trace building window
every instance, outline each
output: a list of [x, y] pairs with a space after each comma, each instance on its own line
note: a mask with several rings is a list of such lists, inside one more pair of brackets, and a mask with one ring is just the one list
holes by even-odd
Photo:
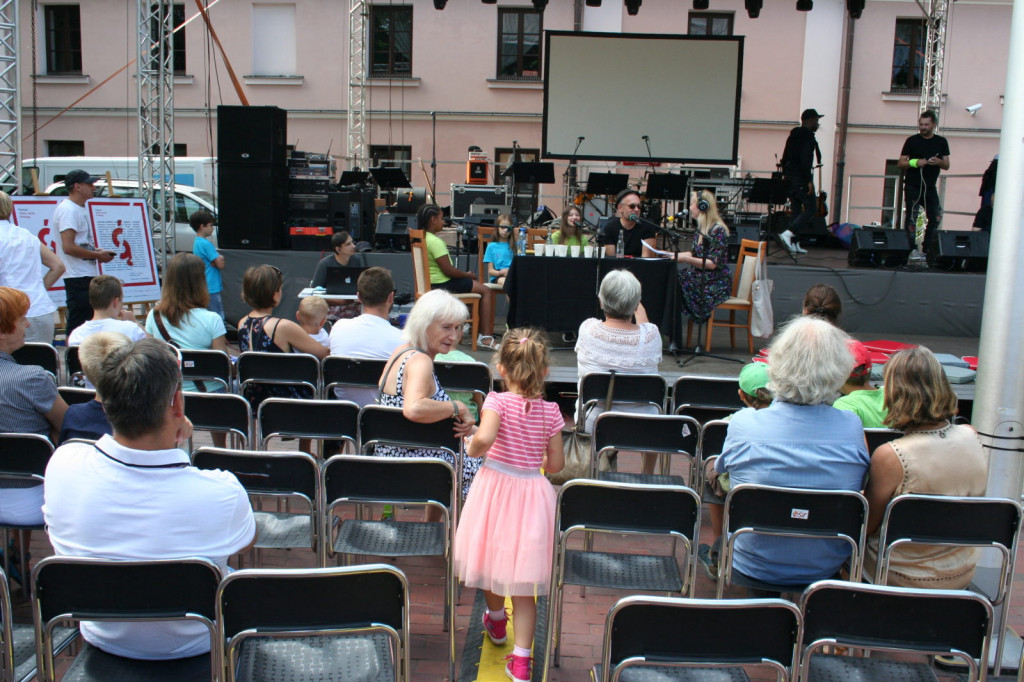
[[919, 92], [923, 81], [927, 30], [925, 20], [913, 18], [896, 19], [891, 80], [891, 92]]
[[372, 162], [372, 166], [395, 167], [401, 168], [407, 178], [411, 178], [411, 146], [401, 145], [369, 145], [369, 155]]
[[80, 9], [78, 5], [46, 5], [44, 10], [46, 55], [46, 73], [52, 75], [71, 74], [80, 75], [82, 71], [82, 53], [80, 19]]
[[252, 74], [260, 76], [297, 76], [295, 16], [295, 4], [252, 4]]
[[173, 155], [176, 157], [184, 157], [188, 156], [187, 144], [183, 143], [173, 143]]
[[[173, 73], [177, 75], [184, 75], [186, 70], [185, 61], [185, 39], [184, 28], [170, 35], [168, 48], [171, 52], [171, 56]], [[160, 67], [158, 63], [159, 51], [156, 45], [160, 28], [157, 24], [157, 20], [155, 16], [151, 22], [151, 36], [154, 46], [151, 50], [151, 61], [150, 68], [158, 71]], [[184, 4], [173, 4], [171, 12], [172, 30], [184, 24], [185, 18]], [[153, 10], [157, 10], [155, 4]]]
[[370, 20], [372, 47], [370, 55], [370, 77], [411, 77], [413, 6], [393, 5], [373, 5], [370, 9]]
[[499, 32], [498, 61], [497, 71], [498, 78], [505, 80], [540, 80], [542, 49], [542, 14], [531, 9], [513, 8], [498, 8]]
[[732, 36], [734, 15], [730, 13], [702, 12], [690, 12], [688, 16], [688, 35], [711, 36]]
[[47, 155], [52, 157], [67, 156], [85, 156], [84, 141], [76, 140], [46, 140]]
[[[500, 177], [509, 167], [513, 159], [513, 148], [509, 147], [500, 147], [495, 149], [494, 174], [495, 184], [503, 184], [505, 180]], [[540, 150], [535, 148], [527, 148], [519, 147], [519, 160], [523, 162], [535, 162], [540, 160]]]

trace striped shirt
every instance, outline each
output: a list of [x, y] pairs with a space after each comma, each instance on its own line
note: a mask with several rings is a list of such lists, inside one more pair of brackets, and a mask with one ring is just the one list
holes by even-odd
[[488, 462], [500, 462], [514, 467], [536, 471], [542, 464], [550, 438], [559, 435], [564, 424], [564, 420], [557, 405], [540, 399], [528, 399], [513, 392], [491, 392], [485, 398], [482, 409], [496, 412], [500, 420], [497, 436], [487, 455]]
[[17, 363], [11, 355], [0, 351], [0, 433], [34, 433], [46, 437], [50, 436], [51, 426], [44, 415], [52, 409], [58, 395], [55, 381], [47, 371], [37, 366], [23, 366]]

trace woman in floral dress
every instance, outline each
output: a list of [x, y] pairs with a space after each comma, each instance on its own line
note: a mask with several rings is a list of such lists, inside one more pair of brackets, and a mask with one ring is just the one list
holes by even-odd
[[729, 231], [719, 214], [713, 193], [707, 190], [691, 193], [690, 215], [695, 217], [698, 225], [698, 232], [692, 251], [680, 252], [676, 257], [677, 262], [693, 266], [680, 272], [679, 278], [682, 294], [682, 307], [689, 320], [700, 323], [708, 319], [716, 306], [726, 301], [732, 294], [732, 279], [728, 263], [728, 241]]

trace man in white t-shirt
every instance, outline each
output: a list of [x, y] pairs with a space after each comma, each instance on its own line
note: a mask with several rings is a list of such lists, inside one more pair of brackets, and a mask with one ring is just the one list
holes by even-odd
[[63, 258], [66, 268], [64, 283], [68, 314], [66, 324], [66, 330], [68, 334], [91, 317], [92, 313], [88, 298], [88, 289], [91, 279], [99, 274], [97, 263], [108, 263], [116, 255], [112, 252], [97, 248], [91, 232], [88, 214], [85, 208], [86, 201], [93, 196], [95, 182], [100, 180], [83, 170], [72, 170], [65, 177], [65, 185], [69, 192], [67, 200], [61, 202], [54, 211], [52, 222], [60, 233]]
[[92, 279], [89, 286], [89, 303], [93, 310], [93, 318], [73, 330], [68, 337], [66, 345], [73, 346], [80, 345], [84, 339], [99, 331], [124, 333], [132, 342], [146, 338], [147, 334], [137, 322], [132, 312], [123, 308], [123, 290], [121, 282], [118, 278], [108, 275], [101, 275]]
[[[190, 466], [188, 454], [175, 446], [191, 436], [191, 424], [184, 415], [180, 372], [176, 356], [164, 342], [146, 339], [115, 349], [101, 362], [96, 380], [113, 433], [92, 444], [70, 443], [59, 447], [50, 460], [45, 473], [43, 514], [55, 553], [60, 556], [97, 557], [118, 560], [168, 560], [198, 557], [210, 559], [226, 573], [228, 556], [247, 550], [255, 540], [256, 525], [246, 491], [232, 474], [222, 471], [203, 471]], [[145, 660], [162, 660], [196, 656], [210, 651], [208, 628], [196, 622], [175, 621], [146, 623], [82, 622], [79, 627], [86, 641], [113, 655]]]
[[[330, 335], [330, 354], [336, 356], [375, 359], [387, 359], [397, 347], [404, 343], [400, 330], [390, 324], [388, 317], [394, 302], [395, 285], [390, 271], [382, 267], [370, 267], [362, 272], [357, 282], [357, 294], [362, 307], [362, 314], [356, 318], [338, 320], [333, 326]], [[371, 388], [335, 387], [336, 398], [353, 401], [361, 406], [374, 403], [377, 391]]]

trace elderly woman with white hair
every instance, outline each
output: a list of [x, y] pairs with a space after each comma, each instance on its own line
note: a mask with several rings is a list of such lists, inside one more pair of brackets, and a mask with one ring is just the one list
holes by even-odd
[[[762, 410], [746, 409], [737, 412], [730, 421], [722, 453], [716, 464], [716, 471], [729, 473], [731, 486], [748, 483], [799, 488], [861, 491], [870, 461], [860, 419], [854, 414], [830, 406], [855, 365], [847, 344], [849, 336], [819, 317], [798, 317], [787, 324], [771, 344], [768, 364], [770, 389], [775, 394], [772, 405]], [[834, 576], [850, 555], [849, 545], [843, 541], [746, 535], [735, 541], [733, 570], [754, 580], [781, 585], [799, 586]]]
[[[433, 363], [436, 355], [450, 352], [455, 348], [462, 334], [462, 328], [469, 314], [465, 305], [445, 290], [437, 289], [424, 294], [414, 305], [403, 331], [403, 337], [406, 342], [394, 351], [381, 378], [377, 404], [401, 408], [405, 417], [411, 421], [421, 423], [433, 423], [454, 418], [453, 429], [456, 436], [468, 436], [475, 430], [474, 420], [468, 407], [461, 402], [451, 400], [437, 380]], [[398, 457], [434, 457], [443, 459], [457, 469], [457, 464], [446, 451], [388, 446], [376, 446], [375, 455]], [[462, 482], [462, 495], [465, 496], [481, 462], [480, 458], [467, 458], [463, 465]]]

